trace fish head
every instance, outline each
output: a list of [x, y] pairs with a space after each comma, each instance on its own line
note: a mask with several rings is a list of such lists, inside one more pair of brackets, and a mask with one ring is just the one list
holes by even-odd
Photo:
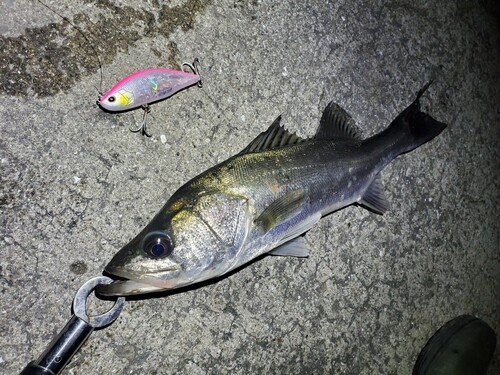
[[113, 88], [109, 90], [109, 91], [102, 95], [99, 95], [96, 104], [100, 107], [106, 111], [113, 112], [118, 112], [127, 110], [133, 108], [137, 106], [134, 102], [134, 94], [130, 91], [123, 88]]
[[134, 295], [175, 289], [219, 276], [232, 269], [237, 262], [240, 251], [244, 245], [251, 222], [247, 200], [237, 196], [218, 193], [202, 193], [193, 199], [179, 198], [167, 203], [146, 228], [116, 254], [105, 268], [106, 273], [125, 279], [112, 282], [114, 283], [99, 286], [98, 291], [101, 295], [110, 296]]

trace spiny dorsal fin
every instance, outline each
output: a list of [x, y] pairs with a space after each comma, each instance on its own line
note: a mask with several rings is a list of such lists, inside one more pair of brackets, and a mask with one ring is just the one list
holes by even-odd
[[264, 231], [265, 234], [271, 229], [297, 214], [300, 210], [305, 197], [305, 192], [302, 188], [297, 190], [288, 192], [273, 202], [266, 208], [264, 210], [255, 221], [255, 225], [261, 227]]
[[333, 102], [330, 102], [323, 112], [319, 127], [315, 136], [315, 138], [324, 139], [360, 139], [359, 133], [356, 127], [355, 122], [349, 114], [337, 104]]
[[370, 209], [379, 214], [384, 214], [389, 208], [389, 202], [385, 196], [384, 189], [380, 180], [380, 175], [377, 175], [376, 177], [367, 189], [358, 203]]
[[281, 117], [280, 115], [266, 131], [261, 133], [244, 149], [239, 153], [242, 154], [257, 152], [279, 148], [288, 145], [299, 143], [305, 141], [294, 133], [291, 133], [282, 126], [280, 125]]

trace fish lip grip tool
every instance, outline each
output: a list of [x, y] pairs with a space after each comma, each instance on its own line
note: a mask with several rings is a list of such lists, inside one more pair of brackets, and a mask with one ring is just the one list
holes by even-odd
[[84, 283], [77, 292], [73, 301], [73, 309], [74, 313], [66, 325], [60, 332], [51, 342], [37, 360], [30, 362], [19, 375], [56, 375], [60, 373], [78, 350], [87, 340], [94, 329], [103, 328], [115, 321], [123, 309], [125, 301], [125, 297], [118, 297], [111, 309], [102, 315], [93, 316], [89, 316], [86, 311], [88, 297], [98, 285], [111, 283], [114, 280], [105, 276], [100, 276], [91, 279]]

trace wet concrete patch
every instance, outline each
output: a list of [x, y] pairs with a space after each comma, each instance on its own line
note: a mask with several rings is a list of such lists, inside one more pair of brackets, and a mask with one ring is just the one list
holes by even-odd
[[78, 275], [81, 275], [87, 272], [88, 268], [85, 262], [80, 260], [71, 264], [70, 267], [71, 272], [72, 272]]
[[[98, 16], [97, 20], [93, 21], [84, 13], [75, 14], [71, 19], [66, 19], [40, 27], [27, 28], [24, 34], [14, 37], [0, 36], [0, 77], [0, 92], [10, 95], [47, 97], [68, 90], [83, 78], [97, 72], [100, 64], [109, 64], [119, 52], [123, 52], [144, 37], [162, 36], [167, 37], [178, 28], [187, 31], [194, 26], [196, 15], [203, 11], [212, 1], [189, 0], [185, 3], [175, 7], [161, 5], [158, 14], [142, 9], [115, 5], [109, 1], [88, 1], [94, 6], [105, 11]], [[40, 3], [33, 5], [43, 7]]]

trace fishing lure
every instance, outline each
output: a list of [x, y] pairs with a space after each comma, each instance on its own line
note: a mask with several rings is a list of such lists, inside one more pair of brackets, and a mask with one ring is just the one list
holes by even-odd
[[[122, 112], [141, 107], [144, 111], [143, 120], [140, 126], [136, 129], [131, 129], [132, 132], [138, 132], [149, 137], [146, 127], [146, 117], [150, 110], [150, 104], [163, 100], [173, 95], [179, 91], [196, 84], [202, 88], [202, 83], [199, 71], [199, 60], [196, 58], [192, 64], [188, 63], [182, 63], [181, 71], [164, 68], [155, 68], [139, 71], [127, 76], [121, 80], [107, 92], [98, 96], [97, 105], [107, 112]], [[192, 72], [184, 70], [184, 67], [188, 67]]]

